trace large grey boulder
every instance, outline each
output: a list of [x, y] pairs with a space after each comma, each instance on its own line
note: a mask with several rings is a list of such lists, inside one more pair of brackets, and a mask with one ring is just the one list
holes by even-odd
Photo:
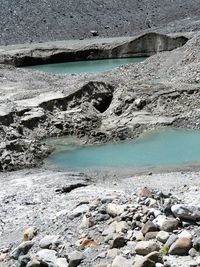
[[176, 204], [171, 207], [171, 210], [174, 215], [182, 220], [188, 220], [195, 221], [199, 219], [200, 219], [200, 207], [190, 205], [180, 204]]
[[16, 248], [11, 252], [10, 257], [16, 260], [20, 257], [18, 256], [21, 256], [26, 255], [34, 244], [34, 242], [30, 241], [25, 241], [23, 242]]

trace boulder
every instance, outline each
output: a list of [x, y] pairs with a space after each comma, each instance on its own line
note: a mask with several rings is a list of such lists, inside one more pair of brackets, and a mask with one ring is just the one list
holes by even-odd
[[178, 236], [174, 234], [172, 234], [172, 236], [171, 234], [165, 244], [168, 248], [169, 247], [178, 239]]
[[23, 242], [16, 248], [11, 252], [10, 257], [16, 260], [20, 257], [18, 256], [21, 256], [26, 255], [31, 248], [34, 244], [34, 242], [30, 241], [25, 241]]
[[197, 237], [193, 239], [193, 246], [198, 252], [200, 249], [200, 237]]
[[107, 252], [107, 258], [114, 258], [118, 255], [120, 254], [120, 250], [116, 248], [112, 248], [114, 249], [109, 249]]
[[190, 205], [180, 204], [176, 204], [171, 207], [171, 210], [174, 215], [182, 220], [188, 220], [195, 221], [200, 219], [200, 207]]
[[135, 248], [135, 250], [137, 254], [145, 256], [146, 255], [150, 253], [155, 251], [159, 251], [160, 247], [159, 246], [155, 241], [151, 240], [149, 241], [142, 241], [138, 242]]
[[115, 237], [113, 241], [112, 248], [120, 248], [125, 246], [126, 242], [125, 238], [122, 236], [118, 236], [116, 237]]
[[116, 205], [118, 204], [109, 203], [107, 206], [106, 210], [107, 214], [108, 214], [113, 217], [115, 217], [122, 214], [123, 213], [126, 206], [124, 205]]
[[167, 241], [169, 237], [169, 233], [165, 231], [159, 231], [157, 234], [156, 239], [160, 242], [164, 244], [165, 242], [166, 244], [166, 240]]
[[51, 265], [49, 266], [54, 266], [56, 262], [57, 257], [56, 256], [57, 252], [53, 250], [45, 249], [41, 249], [43, 250], [38, 251], [35, 256], [36, 260], [43, 266], [43, 265], [47, 266]]
[[182, 231], [179, 235], [178, 233], [178, 238], [187, 238], [192, 239], [192, 236], [190, 232], [186, 230]]
[[55, 264], [56, 262], [56, 266], [59, 267], [68, 267], [69, 266], [67, 261], [66, 258], [57, 258]]
[[81, 205], [76, 208], [72, 211], [70, 212], [69, 217], [71, 219], [73, 219], [82, 215], [89, 211], [89, 206], [86, 204], [82, 204], [84, 205]]
[[174, 255], [178, 255], [182, 256], [184, 255], [188, 255], [189, 250], [192, 248], [192, 242], [190, 238], [178, 238], [171, 246], [169, 250], [169, 254]]
[[140, 188], [137, 193], [137, 196], [140, 197], [152, 197], [153, 194], [152, 193], [150, 189], [146, 187], [142, 188]]
[[178, 229], [179, 221], [177, 219], [173, 218], [167, 218], [161, 223], [160, 228], [160, 230], [168, 232], [172, 232], [174, 230]]
[[123, 267], [121, 266], [126, 267], [132, 267], [132, 262], [131, 260], [127, 260], [127, 259], [120, 255], [118, 256], [116, 256], [112, 264], [112, 267]]
[[143, 235], [146, 235], [146, 233], [151, 232], [157, 231], [158, 229], [158, 228], [153, 222], [149, 221], [145, 223], [141, 230], [141, 233], [142, 231]]
[[136, 260], [135, 265], [134, 263], [133, 267], [155, 267], [156, 263], [161, 263], [163, 262], [162, 258], [159, 253], [160, 252], [153, 252], [149, 254], [142, 258], [138, 260]]
[[33, 239], [37, 233], [37, 229], [34, 227], [30, 227], [28, 228], [24, 231], [23, 238], [24, 236], [24, 241], [29, 241]]
[[76, 267], [83, 261], [85, 257], [81, 252], [75, 251], [73, 252], [68, 255], [69, 261], [69, 267]]
[[51, 246], [55, 246], [57, 247], [60, 243], [61, 245], [61, 241], [59, 236], [55, 235], [48, 235], [44, 237], [44, 239], [43, 237], [39, 243], [40, 248], [44, 248], [42, 249], [53, 247]]
[[124, 221], [119, 221], [121, 222], [117, 222], [116, 225], [116, 233], [121, 233], [127, 230], [128, 228], [128, 226], [126, 222]]
[[145, 236], [145, 241], [152, 240], [152, 239], [156, 239], [156, 237], [158, 233], [159, 232], [148, 232]]

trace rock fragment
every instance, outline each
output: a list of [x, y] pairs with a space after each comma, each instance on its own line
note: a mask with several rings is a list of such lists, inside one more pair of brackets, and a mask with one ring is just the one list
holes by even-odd
[[160, 247], [159, 246], [155, 241], [151, 240], [149, 241], [142, 241], [138, 242], [135, 248], [135, 250], [137, 254], [145, 256], [146, 255], [150, 253], [155, 251], [159, 251]]
[[192, 243], [191, 239], [187, 238], [178, 238], [172, 245], [169, 250], [169, 254], [174, 255], [178, 255], [182, 256], [184, 255], [188, 255], [189, 250], [192, 248]]
[[176, 204], [171, 207], [171, 211], [172, 211], [174, 215], [182, 220], [188, 220], [195, 221], [200, 219], [200, 208], [196, 206], [180, 204]]

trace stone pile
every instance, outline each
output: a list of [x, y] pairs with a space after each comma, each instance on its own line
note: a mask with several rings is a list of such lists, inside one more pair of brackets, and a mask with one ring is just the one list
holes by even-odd
[[[100, 199], [96, 199], [90, 203], [82, 203], [70, 213], [61, 215], [69, 219], [74, 225], [73, 239], [58, 233], [46, 235], [37, 231], [34, 227], [28, 228], [24, 233], [24, 241], [18, 246], [12, 250], [0, 254], [0, 261], [11, 263], [13, 267], [41, 267], [45, 266], [54, 267], [69, 267], [84, 266], [107, 267], [175, 267], [177, 257], [182, 260], [182, 266], [199, 266], [200, 262], [200, 231], [199, 227], [200, 221], [200, 208], [197, 206], [188, 205], [181, 203], [179, 199], [169, 194], [165, 194], [159, 191], [153, 191], [145, 187], [132, 194], [130, 197], [126, 196], [122, 197], [111, 196]], [[58, 230], [60, 228], [59, 220], [57, 219]], [[187, 258], [187, 265], [184, 265], [185, 257]]]

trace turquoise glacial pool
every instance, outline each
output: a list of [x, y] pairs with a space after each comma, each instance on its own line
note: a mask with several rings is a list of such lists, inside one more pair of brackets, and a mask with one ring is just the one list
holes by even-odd
[[153, 131], [136, 140], [130, 140], [117, 143], [98, 145], [80, 145], [77, 141], [70, 137], [52, 139], [48, 142], [56, 146], [56, 151], [48, 159], [48, 164], [64, 170], [102, 169], [112, 168], [129, 168], [164, 167], [186, 164], [193, 164], [200, 163], [200, 131], [174, 129], [162, 129], [158, 131]]
[[57, 74], [68, 74], [93, 73], [97, 73], [109, 71], [117, 67], [127, 64], [136, 63], [144, 61], [147, 57], [135, 57], [133, 58], [125, 58], [111, 59], [93, 60], [83, 61], [79, 61], [60, 63], [38, 65], [23, 67], [23, 68], [27, 69], [31, 69], [45, 72]]

